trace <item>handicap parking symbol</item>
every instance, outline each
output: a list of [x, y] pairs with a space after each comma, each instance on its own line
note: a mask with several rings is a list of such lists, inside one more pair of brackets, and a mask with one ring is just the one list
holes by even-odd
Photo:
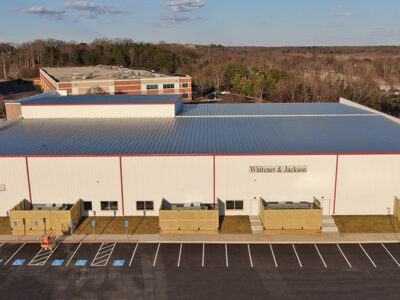
[[51, 265], [54, 266], [62, 266], [62, 265], [64, 261], [64, 260], [59, 259], [61, 260], [54, 260]]
[[113, 266], [124, 266], [125, 260], [115, 260], [113, 264]]
[[26, 260], [24, 259], [17, 259], [11, 264], [14, 266], [20, 266], [24, 264]]
[[75, 264], [75, 266], [85, 266], [87, 262], [87, 260], [77, 260]]

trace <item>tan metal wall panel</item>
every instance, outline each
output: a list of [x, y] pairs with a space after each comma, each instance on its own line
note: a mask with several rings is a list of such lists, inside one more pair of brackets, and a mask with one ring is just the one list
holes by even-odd
[[6, 216], [8, 211], [12, 208], [22, 200], [25, 199], [29, 199], [29, 192], [26, 165], [25, 158], [23, 157], [18, 158], [8, 157], [0, 158], [0, 184], [3, 184], [5, 188], [5, 191], [0, 191], [0, 216]]
[[87, 201], [92, 201], [93, 211], [88, 215], [99, 215], [110, 216], [114, 215], [114, 211], [102, 211], [100, 207], [100, 201], [118, 201], [118, 208], [117, 215], [122, 215], [122, 210], [119, 157], [35, 157], [29, 159], [29, 165], [31, 177], [31, 184], [33, 203], [74, 203], [80, 199]]
[[[246, 215], [250, 214], [250, 201], [253, 197], [262, 198], [267, 201], [310, 201], [314, 196], [318, 198], [323, 196], [328, 199], [333, 199], [334, 194], [336, 163], [336, 155], [274, 155], [270, 156], [216, 156], [216, 197], [220, 199], [224, 202], [227, 200], [244, 200], [244, 209], [241, 211], [226, 211], [226, 215]], [[281, 165], [307, 165], [307, 173], [249, 173], [249, 166], [279, 166]]]
[[337, 188], [336, 205], [336, 214], [341, 215], [383, 214], [388, 214], [388, 208], [392, 209], [394, 196], [400, 194], [400, 155], [340, 155], [338, 163]]
[[120, 105], [116, 104], [114, 105], [49, 105], [31, 106], [21, 105], [22, 116], [25, 118], [90, 118], [121, 118], [138, 117], [136, 118], [145, 117], [175, 117], [175, 104], [133, 105]]
[[159, 157], [122, 157], [123, 175], [125, 203], [125, 212], [129, 215], [143, 215], [142, 211], [136, 211], [136, 201], [142, 201], [149, 200], [154, 201], [154, 211], [147, 211], [147, 215], [158, 215], [157, 209], [161, 204], [163, 198], [172, 203], [197, 202], [212, 203], [213, 199], [213, 161], [212, 157], [199, 156], [181, 157], [175, 157], [161, 156]]

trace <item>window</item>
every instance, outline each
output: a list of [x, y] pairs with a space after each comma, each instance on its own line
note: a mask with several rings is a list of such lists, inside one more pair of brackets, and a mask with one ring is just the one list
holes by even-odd
[[188, 99], [189, 98], [189, 94], [188, 93], [184, 93], [183, 96], [184, 99]]
[[182, 86], [182, 88], [189, 88], [189, 83], [183, 83]]
[[92, 201], [83, 201], [83, 210], [87, 211], [92, 210]]
[[6, 191], [6, 187], [5, 184], [0, 184], [0, 191]]
[[173, 84], [163, 84], [163, 89], [174, 89], [175, 87], [175, 85]]
[[147, 90], [157, 90], [158, 89], [158, 85], [156, 84], [152, 85], [147, 85]]
[[235, 201], [226, 201], [226, 210], [243, 210], [243, 202], [242, 200], [239, 200]]
[[153, 201], [136, 201], [136, 204], [137, 210], [152, 210], [154, 209], [154, 205]]
[[118, 210], [118, 202], [116, 201], [101, 201], [101, 210], [108, 211], [114, 211]]

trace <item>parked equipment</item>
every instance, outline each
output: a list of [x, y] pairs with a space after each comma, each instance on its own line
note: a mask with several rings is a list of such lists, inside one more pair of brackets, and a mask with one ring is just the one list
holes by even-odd
[[41, 238], [40, 237], [41, 248], [42, 248], [46, 251], [52, 251], [56, 245], [56, 236], [54, 232], [55, 231], [51, 231], [48, 233], [43, 234]]

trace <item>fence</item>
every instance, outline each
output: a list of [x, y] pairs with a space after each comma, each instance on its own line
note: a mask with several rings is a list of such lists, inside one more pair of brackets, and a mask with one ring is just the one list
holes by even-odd
[[269, 209], [265, 207], [265, 201], [262, 199], [260, 199], [260, 218], [263, 224], [264, 230], [321, 230], [322, 226], [322, 209], [320, 204], [318, 200], [314, 197], [313, 207], [309, 209]]
[[[46, 233], [47, 230], [55, 230], [56, 235], [60, 235], [70, 233], [70, 221], [74, 222], [72, 230], [74, 230], [78, 223], [81, 216], [81, 201], [76, 202], [69, 210], [32, 210], [31, 204], [27, 200], [23, 200], [10, 210], [10, 223], [12, 230], [12, 234], [16, 235], [18, 230], [18, 235], [33, 235]], [[15, 222], [17, 222], [17, 228], [15, 228]]]
[[166, 209], [164, 200], [161, 205], [159, 213], [159, 225], [161, 230], [219, 230], [219, 209], [217, 204], [215, 209], [209, 210], [182, 210], [178, 209], [174, 210]]

